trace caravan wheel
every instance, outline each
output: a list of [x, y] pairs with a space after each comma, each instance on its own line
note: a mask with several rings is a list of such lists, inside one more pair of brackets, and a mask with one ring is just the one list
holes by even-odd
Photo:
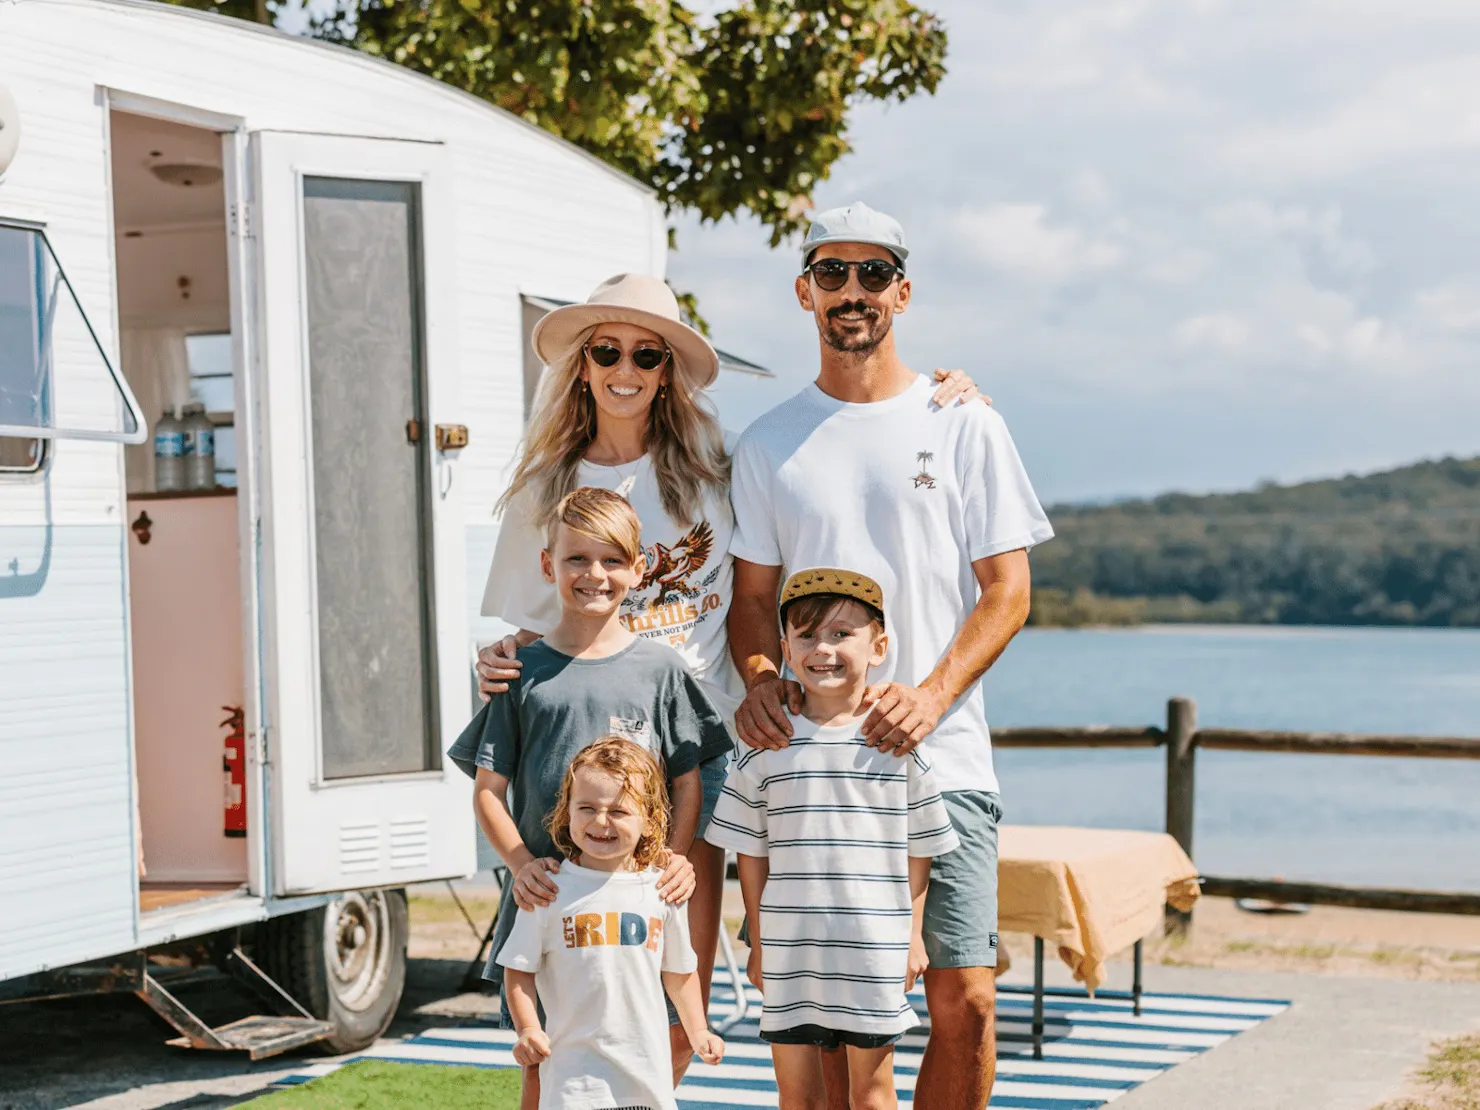
[[393, 1018], [404, 987], [406, 948], [409, 930], [406, 898], [403, 890], [348, 891], [323, 907], [265, 922], [261, 947], [271, 975], [317, 1018], [333, 1022], [337, 1032], [320, 1046], [333, 1054], [366, 1048], [383, 1033]]

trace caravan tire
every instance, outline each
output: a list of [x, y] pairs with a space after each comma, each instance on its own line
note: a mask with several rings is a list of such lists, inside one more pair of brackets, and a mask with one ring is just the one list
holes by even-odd
[[406, 895], [399, 890], [349, 891], [323, 907], [270, 920], [261, 926], [259, 949], [266, 972], [315, 1017], [335, 1024], [335, 1034], [317, 1046], [326, 1053], [354, 1052], [370, 1046], [392, 1021], [404, 989], [409, 928]]

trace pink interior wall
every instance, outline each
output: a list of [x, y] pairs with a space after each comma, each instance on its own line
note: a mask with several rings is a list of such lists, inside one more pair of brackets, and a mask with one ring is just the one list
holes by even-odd
[[245, 881], [247, 840], [223, 834], [223, 706], [241, 706], [244, 697], [237, 508], [235, 495], [217, 496], [128, 500], [128, 524], [146, 512], [151, 521], [151, 542], [143, 545], [131, 528], [128, 534], [136, 749], [144, 860], [150, 881]]

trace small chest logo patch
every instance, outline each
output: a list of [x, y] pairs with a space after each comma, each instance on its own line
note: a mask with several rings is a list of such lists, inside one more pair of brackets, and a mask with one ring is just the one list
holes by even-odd
[[612, 734], [625, 738], [646, 748], [651, 749], [651, 727], [650, 722], [644, 720], [622, 717], [614, 715], [609, 718], [609, 729]]
[[936, 479], [928, 472], [928, 464], [933, 461], [934, 456], [932, 452], [927, 450], [922, 450], [915, 455], [920, 465], [919, 471], [913, 475], [912, 479], [915, 489], [936, 489]]

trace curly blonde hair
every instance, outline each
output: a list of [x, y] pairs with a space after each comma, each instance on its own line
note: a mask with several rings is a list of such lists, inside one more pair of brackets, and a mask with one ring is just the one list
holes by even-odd
[[570, 833], [570, 807], [575, 774], [588, 768], [612, 776], [622, 782], [623, 795], [636, 805], [643, 817], [643, 831], [633, 855], [637, 870], [644, 870], [656, 862], [666, 846], [669, 828], [669, 805], [665, 779], [658, 761], [651, 752], [630, 740], [616, 735], [605, 735], [577, 754], [565, 774], [555, 807], [549, 816], [546, 825], [556, 846], [567, 859], [574, 860], [580, 855]]
[[[596, 435], [596, 405], [581, 377], [585, 346], [595, 328], [584, 330], [568, 348], [554, 353], [541, 380], [511, 482], [495, 508], [502, 512], [522, 489], [531, 487], [531, 522], [542, 528], [550, 523], [562, 498], [576, 488], [578, 467]], [[694, 524], [703, 518], [705, 493], [727, 505], [731, 465], [720, 424], [707, 399], [687, 388], [684, 373], [669, 373], [665, 388], [650, 407], [646, 442], [665, 512], [676, 522]]]

